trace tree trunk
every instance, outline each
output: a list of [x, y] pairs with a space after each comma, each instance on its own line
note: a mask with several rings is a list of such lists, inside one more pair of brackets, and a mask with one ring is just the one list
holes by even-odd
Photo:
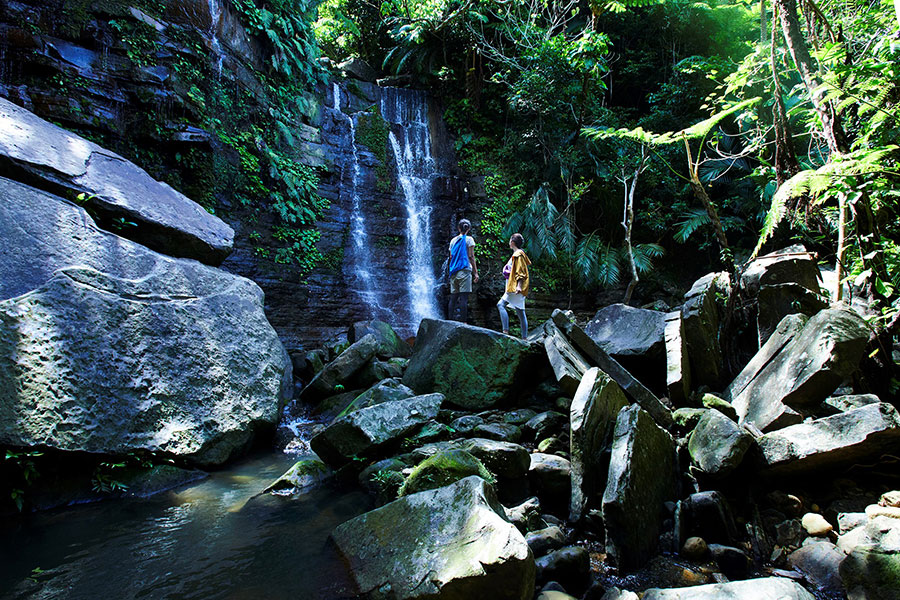
[[[720, 257], [727, 270], [732, 278], [732, 284], [736, 286], [736, 268], [724, 229], [712, 202], [699, 179], [697, 171], [698, 167], [694, 162], [687, 138], [684, 139], [689, 168], [690, 186], [695, 197], [699, 200], [706, 210], [714, 229], [716, 237], [720, 250]], [[699, 164], [699, 154], [697, 162]]]
[[[776, 180], [779, 186], [801, 170], [794, 151], [791, 131], [782, 97], [776, 61], [776, 28], [772, 26], [770, 49], [770, 61], [773, 79], [773, 95], [774, 99], [773, 112], [773, 121], [775, 133], [775, 170]], [[777, 7], [773, 13], [773, 22], [777, 14]]]
[[836, 281], [836, 288], [834, 291], [834, 298], [836, 302], [841, 302], [843, 298], [843, 286], [846, 237], [847, 229], [847, 202], [846, 193], [838, 192], [839, 212], [838, 237], [837, 245], [835, 271]]

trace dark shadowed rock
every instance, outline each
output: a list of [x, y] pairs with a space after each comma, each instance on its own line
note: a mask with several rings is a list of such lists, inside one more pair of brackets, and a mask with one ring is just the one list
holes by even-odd
[[413, 397], [415, 394], [411, 389], [402, 384], [400, 378], [392, 378], [380, 381], [368, 389], [357, 395], [341, 410], [337, 416], [343, 416], [357, 410], [385, 402], [395, 400], [401, 400]]
[[577, 546], [570, 546], [559, 549], [539, 558], [535, 561], [538, 581], [555, 581], [562, 585], [564, 589], [580, 596], [586, 589], [590, 582], [590, 558], [587, 550]]
[[804, 574], [809, 582], [819, 589], [831, 595], [841, 595], [845, 592], [839, 570], [846, 555], [832, 543], [827, 541], [820, 541], [805, 545], [788, 555], [788, 561], [791, 566]]
[[727, 273], [710, 273], [695, 282], [686, 295], [681, 311], [692, 384], [696, 387], [704, 384], [717, 389], [723, 382], [723, 357], [718, 335], [721, 307], [724, 302], [719, 298], [728, 293], [730, 283]]
[[305, 402], [314, 402], [331, 395], [340, 390], [335, 386], [349, 384], [352, 377], [366, 365], [374, 356], [377, 349], [377, 341], [374, 335], [367, 335], [351, 345], [323, 368], [312, 380], [302, 392], [301, 397]]
[[662, 357], [664, 350], [665, 313], [631, 307], [624, 304], [614, 304], [600, 309], [584, 327], [584, 331], [605, 351], [614, 357], [635, 356]]
[[344, 72], [348, 76], [366, 82], [375, 82], [377, 75], [376, 71], [364, 60], [358, 57], [353, 57], [337, 65], [337, 68]]
[[468, 477], [452, 485], [407, 496], [340, 525], [332, 535], [339, 551], [347, 561], [359, 595], [365, 598], [392, 600], [427, 599], [468, 600], [474, 598], [490, 598], [500, 600], [531, 600], [534, 590], [534, 558], [521, 533], [507, 520], [491, 486], [479, 477]]
[[814, 596], [797, 583], [788, 579], [776, 577], [752, 579], [721, 584], [713, 584], [673, 589], [662, 589], [654, 588], [647, 590], [641, 600], [804, 600], [815, 600]]
[[598, 368], [592, 367], [584, 376], [576, 392], [570, 408], [570, 428], [571, 498], [569, 520], [573, 522], [579, 521], [588, 505], [601, 491], [605, 485], [605, 476], [608, 465], [608, 453], [617, 416], [628, 403], [621, 388]]
[[443, 400], [443, 394], [430, 394], [402, 400], [389, 401], [355, 411], [337, 419], [325, 429], [313, 437], [310, 442], [311, 449], [326, 463], [333, 466], [341, 466], [358, 456], [369, 455], [381, 446], [387, 444], [411, 433], [436, 416]]
[[383, 358], [400, 357], [409, 357], [412, 352], [412, 347], [398, 335], [388, 323], [376, 320], [355, 322], [348, 330], [348, 340], [352, 343], [361, 339], [370, 334], [375, 335], [378, 345], [377, 355]]
[[733, 543], [737, 537], [737, 530], [729, 504], [720, 492], [714, 490], [691, 494], [683, 503], [684, 527], [688, 535], [699, 536], [709, 543], [717, 543], [726, 544]]
[[616, 421], [609, 472], [602, 507], [606, 537], [607, 552], [620, 568], [638, 567], [648, 560], [655, 550], [661, 529], [665, 502], [675, 497], [675, 444], [671, 436], [657, 425], [649, 415], [636, 405], [621, 409]]
[[571, 492], [570, 462], [565, 458], [550, 454], [532, 453], [528, 476], [541, 500], [543, 505], [552, 511], [560, 510], [568, 505]]
[[537, 557], [543, 556], [550, 551], [561, 548], [566, 544], [566, 538], [561, 529], [557, 526], [552, 526], [529, 533], [526, 537], [526, 542], [532, 550], [533, 554]]
[[742, 285], [749, 294], [756, 295], [764, 285], [797, 284], [814, 293], [820, 293], [819, 278], [819, 270], [814, 254], [810, 253], [801, 245], [797, 244], [759, 257], [750, 263], [741, 275]]
[[550, 320], [546, 325], [546, 329], [544, 341], [544, 347], [549, 361], [557, 381], [564, 392], [569, 395], [574, 395], [585, 372], [589, 367], [585, 360]]
[[785, 283], [776, 285], [764, 285], [759, 291], [757, 298], [759, 307], [757, 321], [758, 336], [759, 346], [763, 345], [774, 331], [779, 323], [785, 316], [798, 313], [811, 316], [828, 307], [828, 304], [823, 297], [796, 283]]
[[688, 447], [693, 463], [704, 473], [712, 477], [725, 477], [739, 465], [753, 442], [753, 437], [732, 420], [716, 410], [709, 410], [702, 417], [690, 436]]
[[531, 434], [534, 439], [538, 441], [550, 436], [556, 435], [563, 431], [568, 425], [569, 420], [566, 415], [555, 411], [546, 411], [536, 415], [527, 421], [524, 427], [525, 431]]
[[768, 472], [775, 474], [805, 473], [818, 470], [848, 465], [860, 461], [866, 461], [885, 452], [895, 452], [900, 442], [900, 414], [891, 404], [877, 403], [828, 417], [798, 424], [762, 436], [758, 441]]
[[321, 461], [313, 458], [298, 461], [275, 481], [264, 489], [262, 493], [271, 493], [282, 494], [302, 492], [321, 484], [332, 476], [331, 470]]
[[234, 231], [222, 221], [168, 185], [154, 180], [141, 168], [118, 155], [42, 119], [27, 110], [0, 97], [0, 161], [5, 173], [29, 180], [40, 187], [56, 193], [68, 190], [86, 194], [86, 204], [112, 218], [121, 217], [138, 225], [122, 231], [125, 236], [150, 248], [172, 256], [192, 258], [214, 265], [220, 264], [230, 253], [233, 245]]
[[821, 404], [845, 378], [855, 371], [862, 356], [868, 336], [868, 327], [857, 313], [844, 309], [826, 309], [808, 320], [799, 332], [795, 333], [798, 322], [797, 316], [787, 317], [760, 351], [725, 392], [725, 397], [735, 408], [742, 423], [749, 423], [765, 432], [798, 422], [801, 417], [796, 411]]
[[535, 379], [540, 363], [539, 349], [523, 341], [501, 333], [452, 321], [424, 319], [421, 323], [413, 353], [403, 379], [404, 383], [419, 393], [435, 391], [445, 394], [449, 403], [476, 411], [489, 408], [509, 399]]
[[40, 445], [61, 450], [116, 454], [139, 449], [176, 455], [201, 464], [219, 464], [250, 443], [256, 431], [276, 424], [283, 399], [290, 394], [290, 361], [264, 313], [262, 291], [252, 282], [190, 260], [170, 258], [97, 228], [83, 209], [54, 196], [0, 177], [0, 343], [0, 438], [3, 444], [22, 446]]

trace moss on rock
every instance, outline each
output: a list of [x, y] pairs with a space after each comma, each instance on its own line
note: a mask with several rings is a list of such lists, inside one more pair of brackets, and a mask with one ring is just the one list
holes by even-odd
[[476, 475], [493, 484], [496, 480], [480, 460], [465, 450], [448, 450], [437, 453], [421, 462], [410, 474], [399, 491], [399, 497], [452, 484], [468, 476]]

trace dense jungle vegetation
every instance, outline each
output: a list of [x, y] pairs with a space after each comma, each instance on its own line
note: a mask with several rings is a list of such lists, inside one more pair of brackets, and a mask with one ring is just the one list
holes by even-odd
[[539, 267], [560, 288], [590, 289], [629, 281], [628, 296], [639, 276], [661, 254], [708, 256], [710, 263], [730, 270], [753, 254], [798, 240], [819, 253], [855, 291], [876, 302], [882, 326], [897, 329], [900, 248], [897, 244], [897, 116], [900, 13], [889, 0], [858, 1], [810, 0], [671, 2], [572, 0], [326, 0], [319, 5], [314, 30], [320, 51], [335, 61], [358, 56], [377, 68], [429, 89], [444, 99], [462, 165], [471, 172], [484, 174], [490, 203], [480, 216], [485, 256], [503, 248], [509, 231], [522, 230]]

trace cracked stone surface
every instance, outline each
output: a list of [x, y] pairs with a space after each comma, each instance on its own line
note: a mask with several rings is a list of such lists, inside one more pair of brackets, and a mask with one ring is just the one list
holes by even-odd
[[193, 201], [164, 183], [157, 181], [135, 164], [116, 154], [42, 119], [5, 99], [0, 98], [0, 162], [5, 172], [42, 189], [59, 194], [66, 192], [86, 194], [86, 205], [109, 218], [120, 218], [136, 223], [135, 227], [124, 227], [119, 233], [152, 249], [177, 257], [193, 258], [212, 265], [219, 265], [233, 249], [234, 233], [232, 228]]

